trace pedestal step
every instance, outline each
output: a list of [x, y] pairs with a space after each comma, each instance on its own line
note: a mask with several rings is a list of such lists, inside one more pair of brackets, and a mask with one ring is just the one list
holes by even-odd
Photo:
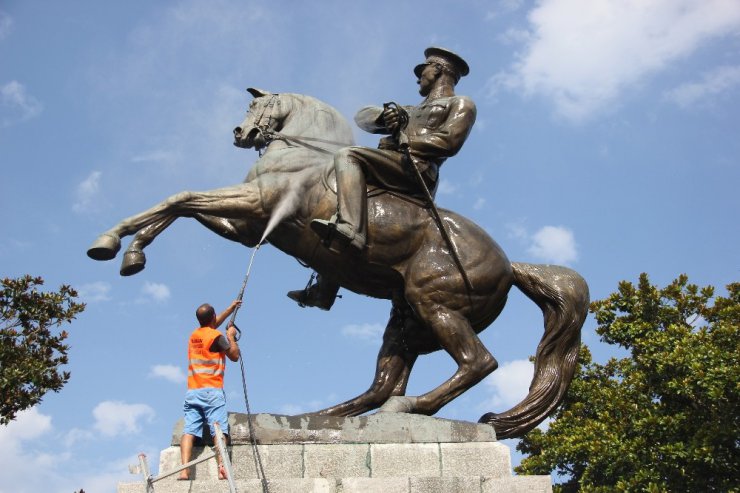
[[[549, 476], [519, 476], [506, 478], [476, 477], [404, 477], [327, 479], [315, 478], [274, 479], [269, 481], [268, 486], [269, 493], [552, 493], [551, 485]], [[155, 493], [229, 493], [227, 481], [205, 480], [159, 482], [155, 484]], [[240, 493], [263, 493], [261, 481], [253, 478], [252, 480], [236, 480], [236, 487]], [[118, 493], [147, 493], [143, 483], [121, 483], [118, 488]]]
[[[257, 445], [265, 476], [269, 479], [315, 478], [320, 479], [336, 478], [425, 477], [456, 477], [481, 476], [495, 478], [511, 476], [510, 452], [506, 446], [497, 442], [475, 442], [471, 443], [345, 444]], [[231, 462], [236, 480], [260, 478], [252, 446], [241, 445], [231, 448]], [[172, 470], [180, 465], [180, 447], [170, 447], [161, 452], [159, 472]], [[217, 477], [216, 460], [210, 460], [195, 466], [191, 479], [213, 479]], [[194, 459], [210, 449], [195, 448]]]
[[[417, 415], [382, 413], [351, 418], [308, 416], [255, 415], [253, 426], [248, 426], [247, 415], [231, 414], [229, 420], [232, 444], [230, 454], [232, 468], [239, 493], [263, 493], [259, 469], [251, 442], [255, 440], [270, 493], [552, 493], [550, 476], [511, 476], [510, 448], [496, 441], [495, 432], [489, 425], [447, 420]], [[191, 468], [191, 481], [178, 481], [174, 475], [154, 484], [155, 493], [195, 493], [228, 492], [228, 482], [217, 480], [217, 464], [213, 458]], [[181, 421], [173, 432], [172, 445], [160, 453], [159, 474], [177, 469], [181, 461], [179, 444], [182, 428]], [[130, 483], [119, 484], [118, 493], [145, 493], [146, 487], [140, 475]], [[207, 453], [209, 448], [195, 447], [192, 460]]]

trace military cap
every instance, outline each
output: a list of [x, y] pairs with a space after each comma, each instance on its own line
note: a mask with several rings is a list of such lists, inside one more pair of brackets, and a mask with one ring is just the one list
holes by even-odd
[[426, 59], [424, 63], [418, 65], [414, 68], [414, 72], [417, 77], [420, 77], [424, 67], [430, 64], [436, 64], [451, 72], [458, 81], [460, 77], [468, 75], [469, 71], [469, 66], [460, 56], [446, 49], [438, 47], [429, 47], [424, 52]]

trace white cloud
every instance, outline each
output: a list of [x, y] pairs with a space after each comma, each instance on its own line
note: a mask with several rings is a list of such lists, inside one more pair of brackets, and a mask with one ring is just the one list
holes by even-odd
[[524, 241], [529, 237], [526, 227], [522, 224], [517, 222], [518, 223], [510, 223], [506, 225], [507, 235], [508, 238], [511, 238]]
[[92, 171], [82, 182], [78, 184], [75, 193], [75, 201], [72, 208], [75, 212], [82, 213], [88, 211], [92, 205], [95, 199], [99, 196], [100, 190], [100, 179], [103, 172], [97, 171]]
[[364, 341], [373, 342], [379, 341], [382, 337], [385, 328], [386, 327], [380, 324], [370, 324], [367, 323], [363, 324], [352, 324], [345, 326], [340, 330], [342, 334], [348, 337], [359, 339]]
[[568, 228], [561, 226], [545, 226], [541, 228], [534, 234], [530, 234], [528, 230], [524, 225], [524, 219], [506, 225], [507, 237], [516, 240], [525, 245], [529, 254], [542, 261], [559, 264], [570, 264], [578, 259], [577, 245], [573, 232]]
[[168, 286], [162, 283], [158, 283], [152, 282], [147, 281], [142, 288], [142, 293], [153, 300], [157, 302], [163, 302], [169, 299], [171, 294]]
[[174, 365], [156, 365], [151, 368], [149, 375], [150, 377], [161, 378], [177, 384], [182, 383], [186, 380], [186, 376], [181, 367]]
[[475, 210], [479, 210], [483, 209], [486, 203], [486, 199], [484, 198], [479, 197], [475, 202], [473, 205], [473, 209]]
[[36, 407], [31, 408], [17, 413], [16, 419], [12, 421], [6, 426], [0, 426], [0, 442], [7, 446], [16, 447], [22, 442], [36, 439], [41, 436], [51, 431], [52, 427], [51, 421], [51, 417], [40, 413]]
[[64, 436], [63, 441], [66, 447], [70, 448], [79, 442], [83, 442], [93, 440], [96, 436], [90, 431], [77, 428], [73, 428], [67, 432]]
[[[43, 105], [36, 99], [28, 94], [24, 85], [14, 80], [0, 86], [0, 127], [8, 127], [17, 123], [28, 120], [40, 114], [43, 109]], [[0, 25], [0, 35], [2, 28]]]
[[496, 3], [492, 2], [494, 8], [486, 13], [485, 19], [489, 21], [496, 19], [501, 16], [515, 11], [519, 9], [522, 5], [524, 0], [498, 0]]
[[335, 403], [338, 398], [335, 394], [330, 394], [325, 400], [317, 399], [300, 403], [287, 403], [279, 406], [278, 410], [279, 414], [290, 415], [297, 415], [316, 411], [327, 407]]
[[720, 94], [740, 85], [740, 65], [733, 66], [723, 66], [715, 69], [704, 74], [701, 81], [683, 84], [665, 93], [666, 99], [675, 103], [684, 108], [696, 105], [706, 101], [712, 97]]
[[65, 458], [64, 454], [54, 455], [41, 451], [42, 437], [51, 437], [53, 432], [52, 420], [51, 416], [40, 413], [37, 408], [33, 407], [17, 414], [17, 418], [6, 426], [0, 426], [0, 464], [2, 464], [3, 478], [0, 484], [0, 493], [44, 491], [41, 487], [42, 482], [38, 478], [38, 471], [46, 471]]
[[[86, 443], [90, 443], [96, 436], [89, 431], [73, 429], [64, 435], [61, 441], [57, 439], [57, 431], [52, 424], [52, 417], [41, 413], [34, 407], [18, 414], [17, 419], [5, 426], [0, 426], [0, 461], [2, 472], [2, 481], [0, 481], [0, 493], [28, 493], [43, 492], [65, 493], [78, 490], [82, 487], [87, 491], [115, 491], [117, 482], [133, 480], [127, 469], [127, 464], [136, 463], [136, 455], [110, 461], [86, 460], [81, 455]], [[146, 451], [151, 457], [154, 451]], [[74, 451], [69, 450], [71, 446], [76, 446]]]
[[129, 404], [118, 401], [104, 401], [97, 405], [93, 410], [93, 415], [95, 419], [94, 428], [103, 435], [109, 437], [113, 437], [124, 434], [139, 433], [141, 429], [140, 424], [141, 421], [151, 422], [156, 412], [149, 406], [145, 404]]
[[526, 95], [541, 95], [552, 100], [559, 114], [572, 121], [582, 121], [616, 103], [623, 91], [689, 54], [711, 39], [738, 32], [740, 28], [740, 3], [735, 0], [542, 0], [528, 15], [530, 37], [523, 39], [524, 50], [510, 70], [498, 74], [491, 79], [493, 94], [502, 87], [520, 91]]
[[532, 243], [528, 250], [529, 253], [542, 260], [559, 264], [569, 264], [577, 260], [578, 256], [575, 239], [572, 231], [564, 227], [558, 226], [545, 226], [535, 233], [531, 238]]
[[303, 406], [298, 404], [289, 403], [283, 405], [279, 407], [279, 414], [288, 415], [295, 415], [302, 414], [307, 412], [307, 408]]
[[458, 189], [458, 186], [453, 183], [447, 179], [443, 178], [438, 184], [437, 193], [442, 194], [447, 194], [447, 195], [455, 193]]
[[0, 11], [0, 41], [7, 37], [10, 33], [12, 28], [13, 23], [13, 19], [7, 13]]
[[483, 405], [487, 409], [499, 412], [512, 407], [518, 403], [527, 395], [534, 372], [534, 365], [529, 361], [525, 359], [503, 363], [497, 370], [484, 380], [486, 386], [492, 390], [492, 397]]
[[179, 158], [179, 154], [173, 151], [163, 150], [157, 150], [136, 155], [131, 158], [131, 161], [136, 163], [145, 162], [169, 162], [177, 160]]
[[81, 299], [85, 302], [92, 302], [107, 301], [111, 299], [110, 295], [111, 287], [109, 283], [100, 281], [81, 285], [78, 289], [78, 293]]

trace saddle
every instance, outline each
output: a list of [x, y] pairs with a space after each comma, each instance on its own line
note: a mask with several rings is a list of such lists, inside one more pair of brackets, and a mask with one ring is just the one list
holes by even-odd
[[[378, 186], [368, 183], [366, 196], [368, 200], [372, 198], [378, 197], [386, 194], [412, 204], [418, 207], [426, 209], [431, 206], [422, 192], [414, 193], [407, 193]], [[322, 181], [324, 186], [329, 190], [336, 195], [337, 191], [336, 179], [334, 166], [329, 166], [326, 173], [324, 173]], [[435, 190], [430, 190], [433, 196], [435, 195], [436, 187]]]

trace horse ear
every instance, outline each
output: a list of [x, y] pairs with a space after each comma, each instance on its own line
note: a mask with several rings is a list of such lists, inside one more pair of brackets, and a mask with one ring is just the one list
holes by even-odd
[[272, 93], [268, 91], [256, 88], [249, 87], [251, 88], [247, 88], [247, 91], [255, 98], [261, 97], [269, 95], [272, 95]]

